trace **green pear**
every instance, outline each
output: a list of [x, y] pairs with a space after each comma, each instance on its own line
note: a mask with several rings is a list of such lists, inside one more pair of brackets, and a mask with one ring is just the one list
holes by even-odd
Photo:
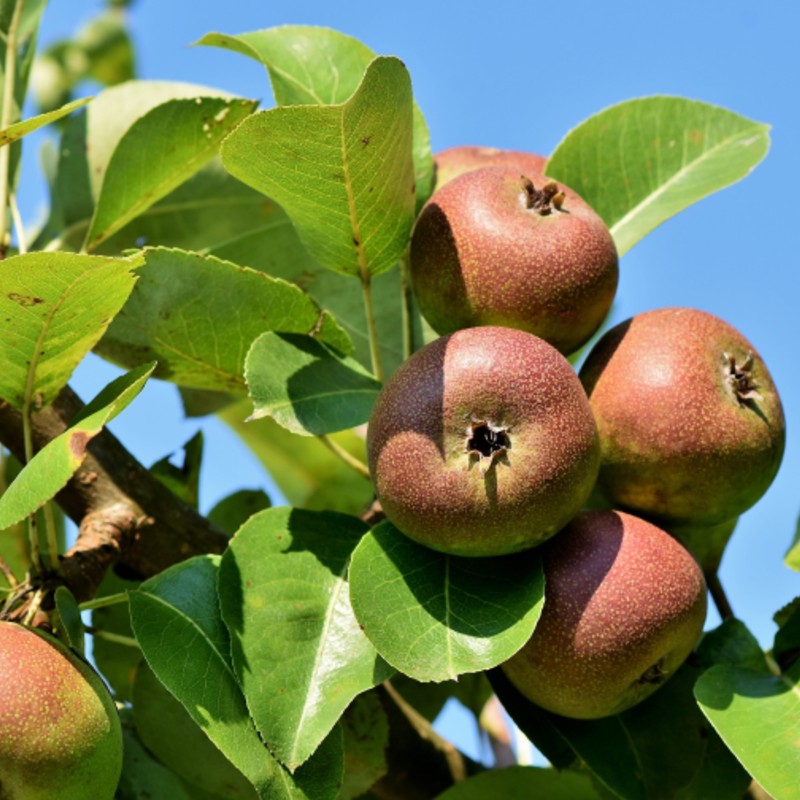
[[542, 615], [531, 638], [502, 668], [516, 688], [532, 702], [556, 714], [577, 719], [595, 719], [619, 713], [645, 699], [674, 674], [692, 650], [701, 635], [706, 613], [706, 585], [700, 568], [690, 553], [665, 531], [632, 515], [608, 510], [583, 511], [542, 548], [546, 591]]
[[120, 722], [114, 703], [101, 679], [88, 664], [54, 638], [15, 623], [0, 620], [0, 799], [9, 800], [112, 800], [119, 780], [122, 764], [122, 739]]

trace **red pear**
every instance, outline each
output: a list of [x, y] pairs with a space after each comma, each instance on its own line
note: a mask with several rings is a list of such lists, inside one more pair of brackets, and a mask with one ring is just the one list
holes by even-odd
[[582, 387], [569, 363], [551, 345], [528, 333], [503, 327], [479, 327], [463, 330], [437, 340], [417, 352], [396, 371], [380, 392], [369, 424], [367, 442], [369, 465], [375, 488], [387, 517], [410, 538], [433, 549], [464, 556], [502, 555], [536, 545], [558, 531], [583, 505], [595, 481], [599, 453], [595, 425]]
[[545, 156], [527, 152], [479, 146], [456, 146], [444, 150], [434, 155], [436, 174], [435, 190], [461, 174], [486, 166], [511, 166], [523, 173], [544, 173], [547, 160]]
[[552, 712], [572, 718], [591, 719], [617, 714], [641, 701], [663, 684], [684, 661], [700, 637], [706, 613], [706, 587], [702, 572], [692, 556], [665, 531], [637, 517], [614, 511], [597, 510], [583, 512], [542, 548], [545, 579], [545, 606], [531, 639], [502, 667], [512, 682], [529, 700]]

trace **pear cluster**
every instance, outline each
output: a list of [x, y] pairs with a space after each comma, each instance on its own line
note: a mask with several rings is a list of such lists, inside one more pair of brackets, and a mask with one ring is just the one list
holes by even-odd
[[[542, 156], [466, 146], [437, 155], [437, 188], [417, 218], [410, 249], [410, 276], [420, 310], [439, 338], [412, 355], [383, 386], [370, 421], [367, 443], [370, 472], [384, 512], [400, 531], [422, 545], [456, 556], [498, 556], [541, 545], [546, 582], [545, 609], [530, 641], [502, 667], [511, 681], [529, 700], [552, 712], [574, 718], [598, 718], [618, 713], [646, 698], [676, 671], [699, 640], [706, 614], [705, 570], [719, 561], [706, 545], [763, 495], [777, 472], [784, 449], [785, 425], [778, 393], [759, 353], [736, 329], [711, 314], [689, 308], [668, 308], [641, 314], [609, 330], [590, 352], [578, 376], [567, 359], [598, 331], [614, 300], [618, 278], [617, 252], [605, 223], [572, 189], [547, 177]], [[692, 554], [678, 540], [700, 544]]]

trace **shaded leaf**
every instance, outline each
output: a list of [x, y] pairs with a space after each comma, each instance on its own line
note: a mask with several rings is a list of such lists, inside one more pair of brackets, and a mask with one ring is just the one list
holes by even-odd
[[512, 656], [530, 637], [543, 607], [544, 581], [539, 555], [532, 549], [509, 557], [469, 558], [451, 556], [428, 549], [411, 541], [388, 522], [383, 522], [366, 535], [354, 552], [350, 572], [350, 592], [354, 610], [365, 632], [382, 656], [401, 672], [421, 681], [442, 681], [466, 672], [475, 672], [493, 667]]
[[159, 361], [156, 376], [187, 386], [243, 393], [245, 389], [243, 373], [246, 353], [253, 340], [266, 330], [308, 334], [312, 331], [322, 340], [343, 351], [350, 349], [347, 336], [328, 313], [322, 311], [297, 287], [259, 272], [211, 257], [173, 249], [157, 248], [145, 250], [145, 264], [138, 270], [139, 280], [136, 288], [96, 349], [102, 356], [123, 364], [140, 361], [148, 354]]
[[517, 766], [484, 772], [456, 784], [446, 791], [437, 796], [437, 800], [486, 800], [486, 798], [514, 798], [514, 800], [539, 800], [543, 798], [550, 800], [599, 800], [600, 796], [595, 790], [589, 777], [575, 772], [559, 772], [551, 768], [542, 768], [523, 766]]
[[378, 780], [387, 773], [386, 748], [389, 742], [389, 722], [380, 700], [375, 694], [368, 692], [357, 697], [347, 709], [342, 719], [345, 761], [343, 785], [336, 800], [351, 800], [362, 795]]
[[258, 730], [276, 757], [293, 770], [313, 754], [354, 697], [392, 674], [392, 670], [382, 662], [360, 628], [350, 606], [347, 575], [351, 552], [368, 527], [359, 519], [329, 512], [311, 512], [282, 507], [262, 511], [240, 528], [223, 556], [220, 572], [220, 601], [224, 620], [231, 634], [233, 664]]
[[705, 633], [699, 645], [697, 654], [701, 665], [705, 667], [721, 664], [744, 667], [758, 671], [768, 672], [768, 668], [764, 653], [760, 645], [755, 637], [742, 622], [733, 617], [722, 622], [717, 628]]
[[91, 225], [86, 236], [86, 250], [93, 250], [129, 222], [185, 181], [216, 156], [222, 139], [256, 108], [256, 102], [236, 98], [196, 97], [192, 99], [170, 100], [152, 109], [136, 120], [120, 139], [108, 163]]
[[219, 501], [206, 515], [210, 522], [230, 536], [234, 535], [239, 528], [253, 515], [271, 506], [270, 498], [261, 490], [243, 489], [235, 492]]
[[280, 203], [292, 220], [305, 246], [320, 263], [332, 270], [365, 278], [389, 269], [406, 250], [414, 213], [414, 183], [411, 153], [412, 115], [410, 78], [398, 58], [377, 58], [370, 64], [356, 93], [343, 105], [315, 106], [284, 106], [251, 116], [225, 140], [222, 149], [223, 164], [234, 176]]
[[[371, 483], [344, 463], [317, 439], [292, 434], [268, 418], [245, 423], [250, 407], [248, 400], [221, 410], [220, 416], [244, 441], [267, 470], [291, 505], [308, 509], [337, 511], [350, 514], [361, 514], [371, 502], [374, 494]], [[334, 441], [352, 455], [363, 461], [366, 457], [364, 439], [351, 430], [331, 435]]]
[[792, 543], [784, 558], [784, 563], [791, 569], [795, 571], [800, 571], [800, 516], [798, 518]]
[[[129, 596], [132, 626], [148, 664], [158, 678], [189, 713], [194, 721], [231, 762], [253, 783], [261, 799], [304, 797], [295, 782], [271, 755], [262, 742], [250, 717], [229, 660], [229, 639], [218, 610], [216, 586], [219, 558], [212, 556], [199, 556], [174, 566], [147, 581]], [[338, 768], [339, 781], [341, 773], [341, 762]]]
[[9, 527], [38, 509], [64, 487], [70, 478], [83, 462], [89, 441], [101, 431], [105, 425], [125, 409], [139, 393], [154, 369], [154, 364], [149, 364], [138, 368], [112, 381], [88, 404], [84, 407], [68, 429], [38, 451], [0, 498], [0, 530]]
[[599, 213], [611, 230], [621, 256], [654, 228], [693, 203], [745, 177], [764, 158], [769, 146], [768, 127], [721, 108], [679, 97], [653, 96], [624, 102], [597, 113], [573, 129], [558, 146], [547, 163], [547, 174], [573, 188]]
[[19, 408], [35, 400], [37, 406], [48, 404], [67, 382], [76, 366], [100, 338], [115, 315], [122, 307], [132, 291], [135, 279], [130, 270], [139, 263], [140, 259], [115, 259], [63, 253], [44, 253], [40, 252], [10, 257], [3, 261], [3, 290], [0, 294], [0, 315], [4, 324], [3, 368], [0, 372], [0, 397]]
[[198, 509], [199, 501], [199, 483], [203, 452], [204, 439], [201, 429], [183, 446], [184, 454], [182, 466], [177, 466], [170, 461], [171, 455], [161, 459], [151, 466], [149, 471], [174, 494], [188, 504]]
[[355, 427], [368, 421], [381, 384], [353, 358], [345, 356], [307, 336], [268, 333], [257, 338], [249, 351], [245, 365], [245, 377], [254, 408], [251, 419], [271, 416], [281, 425], [294, 433], [304, 435], [322, 435]]
[[782, 623], [775, 636], [772, 655], [782, 669], [786, 670], [800, 658], [800, 604], [796, 603], [793, 610]]
[[53, 623], [55, 635], [68, 647], [84, 655], [84, 627], [81, 619], [79, 606], [75, 597], [65, 586], [58, 586], [54, 594], [55, 608]]
[[88, 97], [73, 101], [55, 110], [29, 118], [13, 124], [4, 129], [0, 130], [0, 147], [11, 143], [42, 127], [66, 116], [90, 102], [92, 98]]
[[156, 677], [146, 663], [142, 662], [137, 669], [133, 687], [133, 715], [138, 736], [148, 749], [163, 764], [189, 783], [230, 800], [253, 799], [258, 796], [253, 786], [233, 765], [211, 741], [194, 721], [188, 711], [176, 700]]
[[[328, 28], [296, 25], [286, 25], [237, 35], [208, 33], [195, 44], [215, 46], [231, 50], [259, 61], [267, 68], [276, 103], [280, 105], [329, 104], [343, 103], [355, 92], [366, 69], [377, 54], [355, 38]], [[416, 184], [417, 208], [421, 208], [433, 190], [434, 172], [427, 122], [415, 102], [413, 108], [413, 155]]]
[[797, 732], [800, 728], [800, 664], [796, 664], [794, 669], [779, 675], [771, 675], [741, 667], [720, 664], [706, 671], [695, 684], [695, 695], [702, 710], [726, 744], [753, 777], [773, 796], [782, 800], [793, 800], [800, 797], [800, 784], [796, 778], [800, 773], [800, 749]]

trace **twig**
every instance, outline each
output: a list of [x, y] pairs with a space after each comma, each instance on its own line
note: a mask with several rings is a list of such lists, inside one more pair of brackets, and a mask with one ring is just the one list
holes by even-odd
[[726, 594], [717, 573], [714, 572], [706, 574], [706, 581], [710, 595], [720, 615], [723, 620], [731, 618], [735, 616]]
[[413, 349], [412, 311], [411, 290], [409, 275], [409, 271], [408, 250], [399, 263], [401, 282], [402, 333], [402, 345], [403, 359], [406, 360], [412, 355]]

